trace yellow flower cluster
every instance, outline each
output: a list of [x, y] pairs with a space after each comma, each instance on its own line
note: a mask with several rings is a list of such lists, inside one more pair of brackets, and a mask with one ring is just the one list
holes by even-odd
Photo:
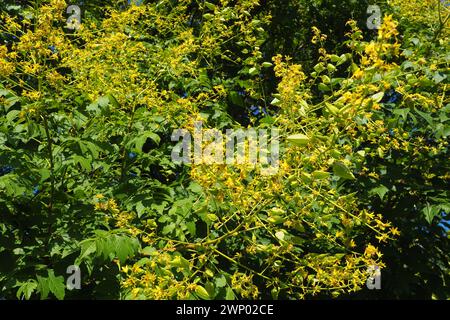
[[[373, 265], [377, 265], [380, 269], [384, 267], [383, 263], [371, 259], [367, 256], [344, 255], [330, 255], [322, 254], [320, 255], [309, 255], [305, 258], [305, 262], [294, 271], [292, 273], [291, 277], [295, 285], [303, 289], [303, 292], [307, 292], [313, 295], [325, 292], [330, 292], [332, 296], [336, 297], [343, 293], [357, 291], [362, 289], [366, 282], [367, 276], [367, 268]], [[305, 293], [299, 293], [292, 289], [288, 292], [301, 299], [305, 298]], [[377, 254], [377, 249], [373, 247], [369, 247], [370, 253]], [[358, 265], [363, 265], [365, 268], [359, 268]]]
[[141, 236], [144, 243], [148, 243], [154, 241], [150, 238], [152, 238], [153, 234], [148, 232], [149, 230], [144, 231], [139, 229], [132, 223], [135, 218], [135, 214], [131, 212], [121, 211], [115, 199], [109, 199], [105, 198], [103, 194], [97, 194], [94, 198], [94, 207], [96, 211], [104, 212], [110, 214], [104, 217], [108, 221], [114, 221], [114, 227], [125, 230], [134, 237]]
[[[385, 72], [397, 67], [390, 59], [399, 55], [399, 44], [396, 38], [396, 24], [391, 17], [386, 17], [377, 40], [364, 45], [361, 53], [362, 66], [354, 70], [353, 79], [363, 82], [346, 81], [327, 100], [332, 106], [328, 108], [334, 116], [331, 120], [329, 115], [318, 116], [314, 111], [327, 104], [312, 105], [310, 94], [302, 84], [307, 80], [299, 65], [293, 65], [279, 55], [273, 58], [275, 75], [281, 78], [277, 97], [281, 111], [275, 122], [279, 127], [282, 136], [300, 132], [310, 140], [303, 146], [285, 145], [278, 173], [267, 178], [248, 168], [236, 166], [232, 168], [222, 165], [192, 165], [191, 177], [203, 187], [207, 201], [217, 201], [235, 204], [231, 216], [220, 218], [211, 226], [220, 234], [232, 236], [242, 232], [249, 232], [249, 239], [245, 250], [250, 254], [267, 254], [264, 264], [271, 275], [278, 274], [286, 261], [298, 264], [299, 268], [290, 274], [293, 285], [286, 290], [303, 298], [305, 294], [327, 291], [336, 296], [344, 292], [359, 290], [367, 279], [367, 267], [373, 265], [383, 268], [382, 255], [376, 247], [358, 240], [352, 236], [359, 228], [367, 228], [373, 231], [378, 242], [385, 242], [399, 236], [399, 231], [380, 215], [358, 207], [354, 195], [340, 195], [331, 185], [328, 170], [337, 161], [347, 166], [353, 165], [345, 156], [357, 158], [363, 153], [355, 154], [350, 144], [336, 145], [336, 138], [343, 134], [351, 139], [361, 135], [360, 128], [353, 119], [358, 116], [367, 119], [366, 127], [368, 139], [385, 139], [387, 148], [395, 146], [386, 134], [385, 124], [377, 120], [371, 120], [373, 112], [380, 108], [379, 92], [390, 88], [383, 80], [375, 83], [369, 80], [377, 72]], [[301, 239], [291, 235], [308, 230], [314, 235], [304, 241], [312, 241], [325, 247], [333, 246], [342, 250], [342, 254], [332, 255], [321, 253], [300, 256], [297, 251], [301, 246]], [[253, 242], [256, 238], [251, 236], [253, 230], [266, 233], [274, 239], [268, 244]], [[224, 229], [230, 220], [239, 227], [232, 230]], [[237, 251], [232, 259], [239, 261], [243, 254]], [[324, 53], [322, 63], [327, 63], [331, 56]], [[274, 276], [271, 285], [276, 289], [278, 279]], [[316, 38], [320, 41], [320, 32], [316, 30]], [[378, 177], [376, 173], [369, 173], [374, 178]], [[362, 41], [355, 36], [352, 41]], [[255, 272], [255, 276], [265, 277]], [[408, 147], [399, 143], [399, 147]]]
[[[364, 52], [361, 59], [361, 63], [363, 67], [369, 67], [377, 72], [388, 71], [397, 66], [395, 63], [390, 61], [394, 57], [398, 57], [400, 53], [400, 45], [396, 38], [398, 34], [397, 28], [397, 24], [393, 19], [391, 15], [385, 17], [381, 26], [378, 32], [378, 36], [377, 41], [371, 41], [364, 46]], [[360, 78], [360, 74], [356, 74], [356, 78]]]
[[7, 47], [1, 44], [0, 49], [0, 74], [1, 74], [6, 77], [10, 76], [15, 70], [15, 65], [10, 60], [9, 62], [8, 56]]
[[6, 16], [2, 28], [4, 32], [17, 37], [17, 41], [13, 42], [8, 52], [7, 46], [0, 46], [0, 76], [6, 80], [5, 86], [22, 87], [22, 96], [29, 99], [38, 109], [45, 106], [44, 99], [52, 97], [48, 94], [50, 87], [57, 95], [64, 89], [62, 85], [65, 79], [57, 70], [61, 67], [59, 57], [72, 50], [73, 45], [59, 26], [64, 20], [63, 13], [67, 6], [64, 0], [52, 0], [47, 4], [40, 6], [35, 19], [24, 18], [19, 23], [17, 18]]
[[[413, 0], [409, 1], [395, 0], [390, 0], [390, 4], [397, 9], [399, 18], [403, 19], [405, 23], [423, 24], [425, 29], [428, 27], [435, 27], [440, 21], [440, 19], [444, 19], [450, 13], [450, 0], [444, 0], [437, 1], [433, 0]], [[449, 28], [448, 27], [443, 30], [448, 37], [449, 33]], [[441, 17], [438, 17], [440, 13]]]
[[239, 294], [242, 298], [247, 299], [258, 299], [259, 293], [258, 287], [254, 285], [252, 279], [254, 275], [247, 275], [243, 273], [237, 272], [231, 276], [231, 286], [234, 291]]
[[309, 93], [302, 88], [303, 81], [307, 78], [303, 72], [300, 65], [292, 64], [289, 63], [290, 59], [286, 58], [284, 62], [281, 55], [277, 55], [273, 59], [275, 65], [274, 67], [275, 75], [282, 79], [278, 85], [278, 90], [281, 102], [280, 101], [280, 106], [285, 114], [290, 114], [294, 117], [299, 116], [304, 116], [307, 107], [306, 100], [310, 98]]
[[389, 40], [398, 36], [399, 32], [397, 31], [398, 23], [393, 19], [392, 15], [388, 15], [384, 17], [383, 22], [379, 30], [378, 31], [378, 40], [385, 41], [389, 41]]
[[179, 256], [174, 256], [168, 253], [164, 251], [154, 251], [149, 258], [144, 258], [132, 266], [125, 266], [121, 268], [124, 279], [122, 282], [122, 288], [129, 290], [129, 295], [125, 298], [132, 299], [147, 299], [156, 300], [179, 299], [188, 299], [190, 294], [195, 291], [197, 287], [195, 283], [190, 283], [188, 279], [178, 280], [174, 273], [183, 269], [179, 267], [181, 261]]
[[321, 45], [327, 38], [328, 37], [324, 34], [322, 34], [321, 30], [314, 26], [313, 28], [312, 26], [313, 36], [313, 37], [311, 41], [314, 44], [318, 44], [320, 41]]

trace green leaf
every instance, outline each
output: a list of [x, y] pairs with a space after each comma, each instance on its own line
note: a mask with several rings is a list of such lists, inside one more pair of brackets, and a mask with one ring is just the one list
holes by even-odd
[[208, 294], [208, 295], [212, 300], [215, 296], [215, 288], [213, 283], [208, 281], [208, 282], [205, 283], [205, 289], [207, 290]]
[[350, 55], [351, 58], [351, 54], [342, 54], [339, 58], [339, 60], [337, 64], [337, 66], [339, 66], [343, 64], [348, 61]]
[[415, 111], [423, 118], [427, 121], [428, 124], [432, 126], [433, 124], [433, 118], [428, 114], [424, 112], [422, 112], [416, 109]]
[[403, 109], [397, 108], [399, 109], [395, 109], [394, 108], [393, 113], [398, 115], [402, 117], [404, 121], [405, 120], [406, 120], [410, 110], [409, 108], [401, 108]]
[[16, 294], [16, 297], [19, 299], [26, 298], [24, 299], [29, 300], [33, 292], [37, 289], [38, 285], [38, 284], [35, 280], [31, 279], [26, 282], [22, 283], [18, 290]]
[[80, 243], [81, 249], [81, 251], [79, 257], [76, 259], [75, 264], [79, 265], [81, 261], [82, 261], [90, 256], [91, 254], [96, 252], [97, 248], [96, 243], [94, 239], [88, 239], [86, 240], [85, 240]]
[[226, 293], [225, 300], [235, 300], [235, 295], [233, 291], [230, 287], [229, 287], [226, 288]]
[[331, 91], [330, 90], [330, 89], [326, 84], [322, 83], [321, 82], [318, 86], [318, 89], [323, 92]]
[[426, 221], [430, 224], [432, 224], [434, 218], [439, 214], [439, 209], [441, 209], [437, 206], [430, 206], [428, 203], [423, 209], [422, 211], [425, 217]]
[[86, 109], [88, 112], [92, 112], [96, 114], [96, 115], [100, 114], [101, 110], [100, 111], [99, 104], [96, 102], [89, 104], [86, 108]]
[[318, 170], [317, 170], [312, 173], [313, 178], [316, 179], [320, 180], [327, 179], [329, 178], [330, 174], [329, 172]]
[[434, 82], [437, 84], [438, 84], [447, 78], [447, 76], [446, 75], [442, 75], [438, 72], [436, 72], [433, 77]]
[[188, 190], [192, 191], [194, 193], [201, 193], [203, 189], [198, 183], [193, 182], [192, 181], [188, 187]]
[[63, 300], [65, 295], [65, 288], [64, 277], [62, 276], [55, 277], [54, 272], [52, 269], [48, 270], [48, 284], [50, 292], [52, 292], [58, 300]]
[[8, 111], [16, 102], [20, 101], [20, 98], [9, 91], [7, 90], [1, 89], [0, 92], [0, 97], [3, 96], [5, 97], [4, 102], [5, 111], [8, 112]]
[[339, 161], [336, 161], [333, 166], [333, 170], [334, 174], [341, 178], [345, 179], [354, 180], [355, 178], [353, 174], [347, 166], [343, 163]]
[[325, 103], [326, 109], [331, 113], [335, 115], [337, 115], [338, 114], [340, 110], [336, 107], [330, 103], [326, 102]]
[[128, 146], [130, 149], [133, 148], [137, 151], [142, 152], [142, 151], [143, 146], [149, 137], [152, 140], [157, 144], [161, 143], [160, 142], [160, 137], [156, 134], [154, 132], [148, 131], [144, 131], [146, 132], [142, 132], [139, 136], [134, 138], [129, 142]]
[[206, 300], [210, 300], [211, 298], [207, 290], [203, 287], [199, 285], [197, 285], [195, 291], [196, 295], [202, 299]]
[[384, 92], [379, 92], [373, 95], [372, 96], [371, 98], [376, 102], [378, 103], [382, 100], [384, 96]]
[[226, 279], [224, 275], [220, 275], [220, 277], [218, 277], [215, 279], [215, 283], [216, 287], [221, 288], [226, 286], [227, 284], [227, 283]]
[[41, 183], [45, 181], [50, 177], [51, 173], [52, 172], [48, 169], [44, 168], [40, 169], [38, 171], [40, 175], [40, 182], [38, 183]]
[[331, 55], [330, 56], [330, 60], [334, 63], [338, 62], [340, 58], [338, 55], [333, 54]]
[[115, 97], [111, 94], [107, 94], [107, 96], [106, 96], [111, 104], [116, 108], [120, 108], [120, 105]]
[[268, 222], [275, 224], [280, 224], [284, 222], [285, 220], [285, 218], [278, 216], [272, 216], [267, 219]]
[[143, 205], [142, 201], [138, 201], [140, 202], [137, 202], [135, 208], [139, 219], [140, 217], [141, 219], [141, 216], [145, 213], [147, 208]]
[[165, 235], [169, 235], [168, 234], [172, 233], [172, 232], [175, 228], [176, 227], [175, 223], [171, 223], [167, 225], [162, 229], [162, 233]]
[[279, 232], [278, 230], [275, 234], [276, 238], [282, 241], [283, 241], [285, 237], [285, 233], [281, 230]]
[[191, 236], [195, 236], [196, 234], [196, 226], [195, 222], [191, 221], [190, 222], [186, 222], [186, 226], [188, 230], [191, 235]]
[[16, 119], [20, 112], [19, 110], [13, 110], [9, 112], [8, 113], [6, 116], [7, 121], [8, 119], [8, 122], [12, 122], [15, 118]]
[[91, 160], [87, 158], [81, 156], [75, 155], [74, 154], [73, 159], [74, 163], [78, 163], [86, 172], [90, 172], [92, 168], [91, 167]]
[[211, 10], [215, 10], [216, 6], [213, 4], [209, 2], [205, 1], [204, 3], [207, 8]]
[[213, 14], [207, 13], [203, 15], [203, 17], [205, 20], [209, 20], [213, 18], [215, 16]]
[[330, 63], [328, 64], [327, 65], [327, 69], [331, 74], [331, 72], [335, 72], [336, 71], [336, 67], [332, 64]]
[[154, 247], [148, 246], [144, 248], [141, 251], [142, 254], [145, 255], [149, 256], [153, 254], [152, 253], [156, 252], [156, 249]]
[[114, 255], [117, 256], [117, 257], [121, 263], [124, 263], [128, 257], [128, 254], [130, 251], [129, 245], [127, 241], [121, 237], [117, 237], [114, 239], [115, 241]]
[[99, 97], [97, 100], [98, 105], [104, 108], [105, 107], [110, 103], [110, 98], [109, 100], [108, 96], [101, 96], [103, 97]]
[[257, 68], [255, 67], [253, 67], [249, 69], [249, 74], [252, 76], [257, 75], [259, 72]]
[[25, 191], [26, 193], [26, 188], [18, 183], [17, 178], [15, 175], [9, 174], [8, 175], [0, 176], [0, 190], [4, 189], [7, 195], [16, 197], [22, 195]]
[[190, 266], [189, 261], [180, 255], [175, 255], [170, 263], [173, 266], [178, 268], [182, 268], [186, 270], [189, 270]]
[[323, 63], [319, 63], [317, 64], [313, 67], [316, 73], [319, 74], [326, 69], [325, 68], [325, 67]]
[[278, 98], [274, 98], [271, 102], [270, 104], [275, 106], [279, 106], [281, 102]]
[[309, 143], [310, 139], [306, 135], [302, 134], [294, 134], [296, 135], [291, 135], [287, 137], [287, 140], [293, 144], [299, 146], [305, 146]]
[[206, 217], [208, 221], [213, 222], [217, 221], [218, 219], [217, 215], [216, 215], [212, 213], [208, 213], [207, 215], [206, 213]]
[[40, 297], [42, 301], [43, 300], [47, 298], [49, 293], [49, 287], [48, 278], [40, 277], [42, 276], [37, 276], [37, 278], [38, 284], [37, 289], [40, 293]]
[[379, 196], [382, 201], [385, 195], [389, 190], [388, 188], [383, 185], [379, 185], [381, 186], [371, 189], [370, 192], [372, 194], [377, 194]]
[[244, 106], [244, 101], [242, 97], [235, 91], [233, 91], [229, 93], [229, 98], [231, 101], [231, 103], [241, 107]]

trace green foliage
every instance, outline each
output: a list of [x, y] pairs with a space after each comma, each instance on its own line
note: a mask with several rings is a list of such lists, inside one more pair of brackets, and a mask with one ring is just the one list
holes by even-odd
[[[336, 297], [361, 298], [450, 298], [449, 233], [450, 220], [449, 167], [450, 104], [448, 97], [448, 8], [425, 1], [383, 3], [382, 9], [400, 22], [399, 26], [388, 17], [379, 33], [366, 30], [366, 1], [239, 1], [148, 1], [140, 6], [128, 6], [127, 1], [84, 1], [81, 30], [66, 30], [66, 1], [5, 1], [1, 2], [0, 73], [0, 293], [8, 299], [232, 299]], [[177, 165], [171, 159], [173, 129], [193, 129], [194, 121], [203, 121], [207, 128], [282, 128], [281, 168], [278, 175], [267, 177], [245, 167]], [[367, 265], [382, 265], [383, 291], [371, 292], [364, 289]], [[66, 290], [67, 266], [81, 267], [81, 290]]]

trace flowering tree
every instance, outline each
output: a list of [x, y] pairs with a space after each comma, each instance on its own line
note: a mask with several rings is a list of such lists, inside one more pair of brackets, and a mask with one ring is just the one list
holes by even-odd
[[[362, 30], [361, 23], [347, 19], [345, 45], [336, 45], [329, 30], [329, 11], [323, 6], [316, 26], [284, 39], [276, 38], [286, 30], [271, 2], [263, 5], [258, 0], [204, 2], [187, 0], [140, 3], [115, 2], [103, 8], [92, 2], [84, 7], [82, 16], [67, 21], [67, 3], [63, 0], [49, 0], [22, 6], [3, 5], [0, 54], [0, 211], [0, 285], [5, 296], [21, 298], [74, 297], [142, 299], [235, 299], [332, 297], [365, 295], [367, 279], [376, 266], [389, 280], [385, 297], [405, 297], [414, 282], [413, 296], [448, 298], [448, 240], [445, 233], [448, 219], [448, 127], [448, 8], [438, 1], [393, 2], [378, 31]], [[244, 162], [231, 165], [206, 160], [184, 165], [172, 161], [172, 132], [180, 128], [193, 133], [198, 122], [219, 132], [243, 129], [279, 130], [279, 164], [269, 175], [256, 166]], [[66, 290], [66, 269], [74, 265], [80, 267], [80, 289]], [[303, 53], [309, 61], [302, 65], [303, 56], [290, 57], [294, 52], [291, 40], [308, 50]], [[360, 6], [342, 8], [340, 20], [350, 11], [361, 12]], [[315, 2], [301, 3], [302, 8], [315, 11]], [[291, 19], [301, 22], [299, 7]], [[397, 285], [394, 279], [401, 276], [404, 281]]]

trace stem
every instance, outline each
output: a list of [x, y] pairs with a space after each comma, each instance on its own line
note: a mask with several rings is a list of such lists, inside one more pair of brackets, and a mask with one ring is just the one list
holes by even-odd
[[445, 25], [449, 19], [450, 18], [450, 14], [448, 15], [447, 16], [444, 21], [442, 20], [441, 7], [441, 1], [439, 0], [437, 0], [438, 6], [439, 25], [438, 29], [437, 29], [433, 38], [432, 42], [435, 42], [442, 31]]
[[272, 279], [250, 268], [240, 263], [234, 259], [230, 257], [218, 250], [214, 248], [213, 251], [215, 252], [224, 258], [237, 265], [256, 275], [260, 277], [269, 281], [273, 280]]
[[54, 193], [55, 188], [54, 181], [54, 160], [53, 155], [52, 140], [49, 129], [47, 117], [46, 116], [42, 116], [42, 118], [44, 122], [44, 127], [46, 135], [47, 141], [47, 147], [48, 155], [50, 163], [51, 188], [51, 195], [50, 200], [48, 205], [49, 213], [50, 214], [51, 214], [53, 205]]
[[[125, 135], [125, 137], [131, 133], [133, 127], [133, 123], [135, 114], [136, 106], [138, 99], [145, 91], [145, 89], [144, 89], [135, 97], [132, 103], [131, 118], [130, 116], [129, 122], [127, 128], [127, 132]], [[121, 152], [122, 154], [122, 159], [121, 176], [121, 180], [122, 182], [125, 177], [126, 161], [126, 148], [124, 144], [123, 143]]]
[[48, 124], [47, 116], [41, 116], [43, 120], [47, 141], [47, 147], [48, 155], [50, 163], [50, 171], [51, 187], [49, 203], [47, 204], [48, 212], [49, 223], [47, 232], [48, 234], [47, 244], [50, 245], [51, 238], [53, 227], [52, 217], [53, 215], [53, 208], [55, 188], [54, 165], [52, 142], [52, 140]]
[[[124, 144], [122, 147], [121, 153], [122, 151], [122, 157], [121, 176], [121, 181], [123, 181], [125, 177], [126, 163], [126, 148]], [[133, 103], [131, 115], [128, 125], [127, 130], [125, 137], [131, 133], [134, 118], [135, 110], [135, 103]]]
[[[45, 115], [41, 115], [43, 122], [44, 127], [47, 141], [47, 148], [48, 156], [50, 164], [50, 170], [51, 188], [50, 197], [49, 201], [47, 205], [48, 211], [48, 217], [50, 222], [48, 228], [48, 243], [50, 243], [51, 236], [53, 223], [51, 221], [53, 208], [55, 188], [54, 165], [53, 150], [52, 139], [49, 128], [47, 114], [43, 114]], [[38, 77], [38, 91], [42, 93], [42, 77]]]

